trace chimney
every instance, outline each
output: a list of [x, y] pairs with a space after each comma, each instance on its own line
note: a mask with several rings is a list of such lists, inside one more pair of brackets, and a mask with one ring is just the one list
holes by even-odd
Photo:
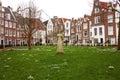
[[8, 8], [12, 10], [12, 9], [9, 5]]

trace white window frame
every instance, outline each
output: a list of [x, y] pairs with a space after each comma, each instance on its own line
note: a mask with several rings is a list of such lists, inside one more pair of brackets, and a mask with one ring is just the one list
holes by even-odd
[[113, 26], [108, 26], [108, 35], [113, 35], [114, 34], [113, 31]]
[[8, 21], [5, 21], [5, 27], [8, 27], [8, 23], [9, 25]]
[[96, 37], [97, 33], [97, 28], [94, 28], [94, 34]]
[[83, 23], [83, 29], [88, 29], [88, 23]]
[[94, 19], [94, 23], [96, 24], [100, 23], [100, 16], [95, 16]]
[[9, 27], [12, 28], [12, 22], [9, 22]]
[[16, 28], [16, 23], [13, 23], [13, 28]]
[[99, 8], [95, 8], [95, 13], [99, 13], [100, 12]]
[[113, 21], [113, 15], [111, 14], [112, 15], [108, 15], [107, 20], [108, 18], [108, 23], [112, 23]]
[[[87, 37], [88, 35], [88, 31], [86, 29], [84, 32], [84, 37]], [[86, 35], [85, 36], [85, 34], [86, 34]]]
[[[99, 35], [102, 35], [103, 34], [103, 30], [102, 27], [99, 27]], [[100, 31], [100, 29], [101, 29], [101, 30]]]

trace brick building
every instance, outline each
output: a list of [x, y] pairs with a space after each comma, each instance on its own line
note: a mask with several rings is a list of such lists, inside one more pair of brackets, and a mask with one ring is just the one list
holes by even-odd
[[[2, 2], [0, 0], [0, 46], [1, 48], [9, 46], [22, 46], [27, 45], [28, 35], [25, 34], [24, 26], [21, 26], [20, 22], [19, 21], [20, 18], [23, 18], [19, 13], [15, 12], [13, 12], [12, 8], [10, 6], [6, 7], [2, 6]], [[38, 27], [37, 28], [36, 32], [32, 35], [32, 44], [35, 45], [35, 43], [39, 41], [41, 39], [42, 42], [40, 43], [45, 44], [45, 40], [46, 42], [45, 37], [46, 37], [45, 28], [41, 21], [40, 20], [35, 18], [34, 20], [34, 24], [33, 22], [32, 27], [36, 27], [34, 28]]]
[[8, 7], [4, 7], [2, 6], [2, 2], [0, 2], [0, 31], [1, 29], [0, 33], [1, 31], [0, 36], [0, 43], [1, 47], [6, 46], [16, 46], [17, 44], [17, 38], [16, 40], [17, 36], [17, 22], [12, 10], [12, 9], [9, 5]]
[[[98, 0], [94, 0], [93, 8], [92, 13], [91, 15], [93, 19], [92, 20], [92, 27], [91, 25], [92, 29], [92, 41], [93, 43], [97, 43], [104, 44], [108, 42], [112, 45], [117, 45], [116, 30], [117, 30], [116, 27], [117, 29], [116, 24], [116, 15], [114, 10], [112, 10], [112, 6], [113, 5], [107, 2], [102, 2]], [[114, 4], [113, 6], [115, 7], [118, 5]]]

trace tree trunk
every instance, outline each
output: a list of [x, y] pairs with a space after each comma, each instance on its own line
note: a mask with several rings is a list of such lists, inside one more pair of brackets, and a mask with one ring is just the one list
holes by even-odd
[[28, 38], [28, 49], [31, 50], [32, 49], [31, 44], [31, 35], [29, 35]]
[[119, 28], [118, 33], [118, 46], [117, 50], [120, 50], [120, 18], [119, 16], [119, 19], [118, 30]]

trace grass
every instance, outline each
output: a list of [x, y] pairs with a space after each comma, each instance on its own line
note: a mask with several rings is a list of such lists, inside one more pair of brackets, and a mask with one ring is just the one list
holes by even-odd
[[[80, 47], [74, 46], [66, 47], [64, 48], [65, 54], [63, 55], [56, 55], [56, 47], [52, 46], [40, 46], [38, 47], [33, 47], [33, 49], [31, 51], [27, 50], [24, 48], [16, 48], [16, 50], [13, 49], [8, 51], [0, 51], [0, 80], [120, 80], [120, 75], [119, 77], [120, 71], [120, 53], [115, 50], [117, 49], [113, 48], [105, 48], [87, 47]], [[111, 66], [114, 68], [109, 68]]]

